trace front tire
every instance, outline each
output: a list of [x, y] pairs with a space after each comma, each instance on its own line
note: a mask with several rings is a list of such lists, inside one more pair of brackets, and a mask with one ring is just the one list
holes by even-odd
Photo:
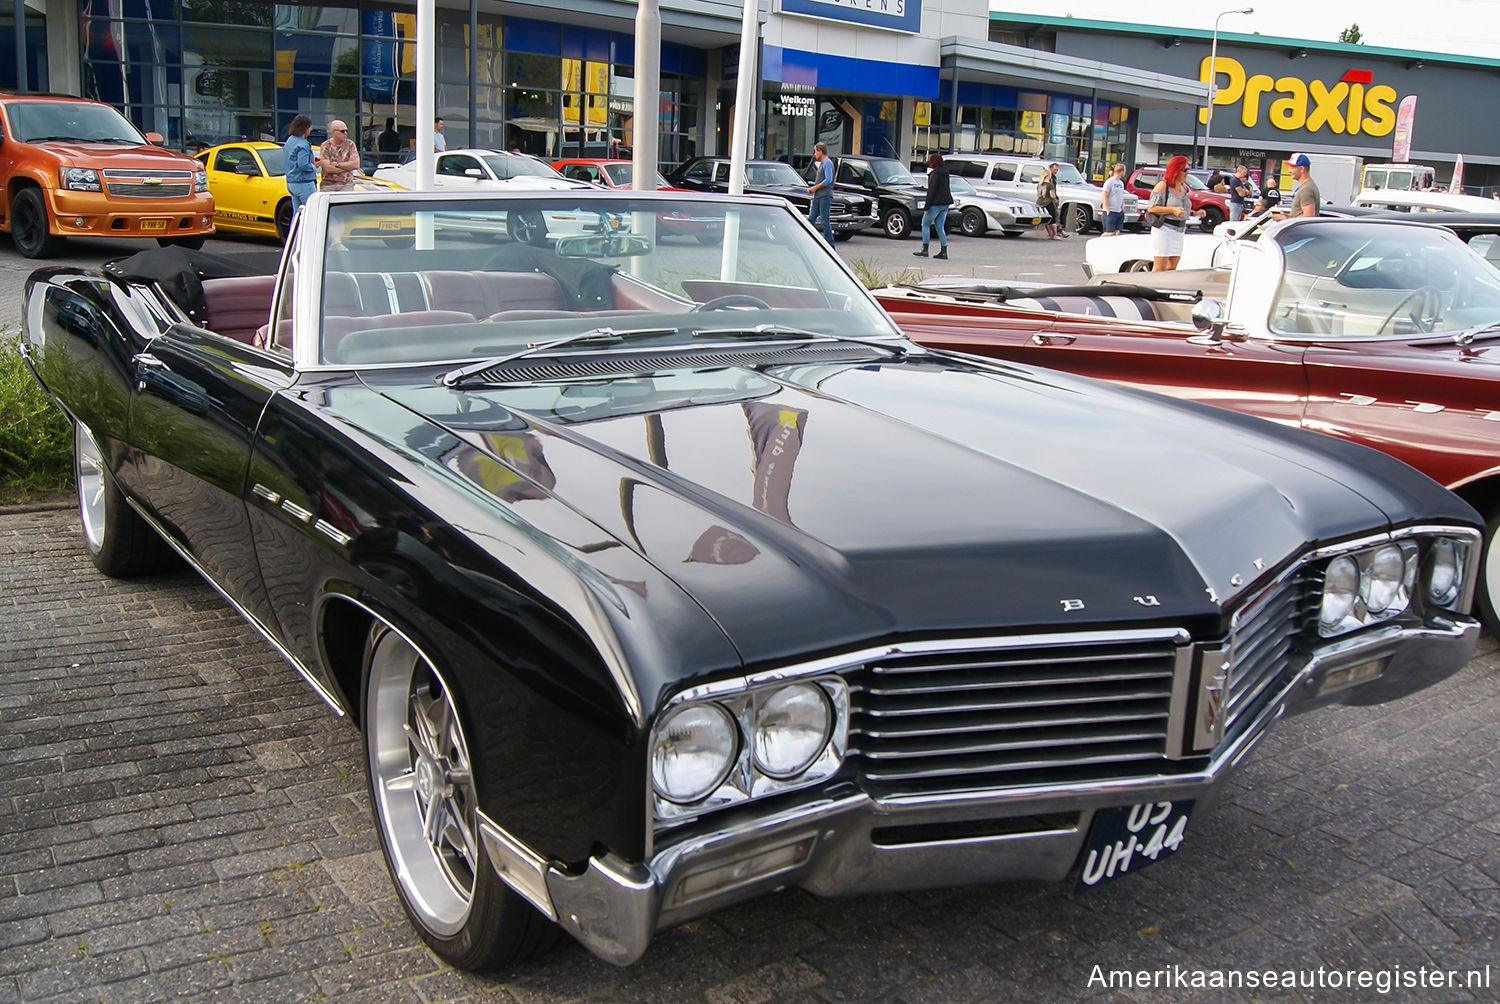
[[912, 220], [904, 211], [898, 208], [891, 208], [882, 219], [882, 226], [886, 235], [893, 239], [904, 239], [912, 232]]
[[1485, 628], [1493, 637], [1500, 638], [1500, 594], [1500, 544], [1496, 538], [1500, 531], [1500, 505], [1496, 505], [1489, 514], [1486, 523], [1480, 563], [1478, 589], [1476, 593], [1475, 609]]
[[1225, 215], [1217, 206], [1210, 205], [1204, 207], [1204, 215], [1201, 225], [1201, 229], [1206, 232], [1210, 232], [1227, 218]]
[[165, 570], [176, 564], [176, 556], [162, 539], [129, 505], [109, 474], [100, 449], [89, 430], [79, 422], [74, 422], [74, 464], [76, 493], [85, 544], [91, 560], [99, 571], [113, 577], [127, 577]]
[[984, 213], [976, 207], [969, 207], [964, 210], [960, 216], [960, 231], [964, 236], [975, 237], [982, 236], [986, 230], [986, 223]]
[[49, 258], [57, 254], [62, 248], [63, 238], [50, 234], [50, 219], [43, 197], [37, 188], [22, 188], [16, 195], [11, 203], [10, 218], [10, 229], [14, 247], [25, 257], [35, 259]]
[[1092, 228], [1094, 220], [1091, 210], [1083, 204], [1071, 204], [1065, 208], [1065, 216], [1067, 228], [1077, 234], [1085, 234]]
[[379, 841], [404, 909], [424, 941], [443, 959], [460, 970], [490, 969], [515, 963], [552, 947], [562, 932], [499, 879], [489, 861], [479, 829], [476, 791], [461, 702], [442, 675], [400, 634], [385, 624], [375, 624], [367, 639], [364, 658], [363, 719], [369, 784]]
[[1130, 272], [1149, 272], [1153, 270], [1153, 261], [1149, 260], [1135, 260], [1127, 263], [1121, 271]]
[[542, 214], [537, 211], [513, 211], [507, 215], [507, 231], [512, 240], [534, 246], [545, 246], [547, 239], [547, 226]]

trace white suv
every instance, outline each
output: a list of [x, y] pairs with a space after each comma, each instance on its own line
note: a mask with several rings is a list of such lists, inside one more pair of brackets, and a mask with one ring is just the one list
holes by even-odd
[[[952, 174], [964, 177], [979, 190], [993, 194], [1035, 200], [1037, 183], [1050, 161], [999, 154], [954, 153], [943, 156]], [[1060, 161], [1057, 182], [1058, 195], [1063, 208], [1058, 223], [1068, 229], [1080, 233], [1102, 228], [1102, 188], [1087, 181], [1072, 163]], [[1140, 199], [1127, 191], [1124, 204], [1125, 226], [1139, 228], [1142, 219]]]

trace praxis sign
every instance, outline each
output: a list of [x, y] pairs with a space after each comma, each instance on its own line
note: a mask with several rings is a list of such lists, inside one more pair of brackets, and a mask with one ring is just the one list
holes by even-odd
[[[1256, 127], [1264, 116], [1267, 123], [1276, 130], [1317, 132], [1322, 130], [1341, 135], [1388, 136], [1395, 127], [1397, 91], [1388, 84], [1374, 82], [1373, 70], [1350, 68], [1337, 80], [1304, 79], [1288, 75], [1275, 78], [1267, 74], [1248, 74], [1242, 64], [1232, 57], [1217, 57], [1218, 83], [1214, 106], [1239, 105], [1239, 119], [1247, 129]], [[1200, 64], [1199, 80], [1210, 81], [1210, 59], [1204, 58]], [[1207, 109], [1200, 109], [1199, 122], [1207, 122]]]

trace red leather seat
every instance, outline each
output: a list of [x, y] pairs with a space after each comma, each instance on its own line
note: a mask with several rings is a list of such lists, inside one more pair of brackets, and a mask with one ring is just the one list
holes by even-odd
[[430, 303], [433, 308], [464, 311], [478, 317], [487, 317], [503, 310], [566, 310], [567, 306], [561, 287], [552, 276], [539, 272], [476, 272], [439, 270], [424, 273]]
[[250, 344], [254, 344], [257, 330], [269, 322], [271, 302], [275, 287], [276, 276], [264, 275], [202, 279], [205, 326], [209, 331]]

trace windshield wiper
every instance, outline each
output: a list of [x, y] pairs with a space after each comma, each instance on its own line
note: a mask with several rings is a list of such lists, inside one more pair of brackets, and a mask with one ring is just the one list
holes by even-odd
[[884, 350], [899, 358], [903, 358], [909, 353], [905, 344], [863, 337], [812, 331], [791, 326], [773, 323], [764, 323], [744, 328], [713, 328], [695, 329], [692, 333], [693, 338], [710, 337], [716, 335], [729, 335], [737, 337], [758, 336], [782, 336], [787, 335], [823, 341], [843, 342], [857, 344]]
[[1452, 336], [1453, 342], [1460, 346], [1468, 345], [1479, 337], [1500, 334], [1500, 321], [1497, 321], [1457, 331]]
[[441, 382], [445, 387], [456, 388], [462, 386], [469, 378], [509, 362], [566, 345], [594, 340], [605, 344], [615, 344], [623, 341], [628, 337], [672, 334], [679, 330], [675, 327], [629, 329], [617, 330], [607, 326], [602, 326], [540, 343], [532, 343], [519, 350], [452, 370], [442, 376]]

